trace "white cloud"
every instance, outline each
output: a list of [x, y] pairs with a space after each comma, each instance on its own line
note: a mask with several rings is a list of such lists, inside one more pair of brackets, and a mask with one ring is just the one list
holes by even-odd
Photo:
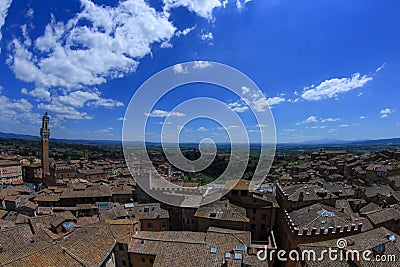
[[229, 103], [227, 104], [230, 109], [235, 112], [241, 113], [246, 111], [250, 108], [244, 104], [239, 102], [238, 100], [237, 102]]
[[204, 132], [209, 130], [208, 129], [202, 126], [200, 127], [196, 130], [200, 131]]
[[334, 122], [339, 121], [342, 119], [340, 118], [327, 118], [322, 120], [323, 124], [325, 122]]
[[376, 72], [376, 73], [381, 71], [386, 65], [386, 63], [384, 63], [379, 67], [377, 68], [375, 72]]
[[194, 61], [194, 63], [193, 68], [198, 69], [203, 69], [209, 67], [213, 66], [212, 65], [210, 62], [206, 61]]
[[179, 74], [182, 73], [187, 73], [187, 69], [182, 66], [184, 65], [180, 64], [176, 64], [175, 66], [174, 64], [173, 70], [174, 72]]
[[235, 125], [231, 125], [229, 126], [223, 127], [219, 127], [216, 129], [221, 130], [229, 130], [239, 128], [239, 126]]
[[360, 116], [360, 119], [365, 119], [367, 117], [363, 116]]
[[172, 122], [168, 122], [163, 121], [159, 122], [156, 124], [163, 125], [168, 125], [172, 124]]
[[195, 0], [197, 1], [189, 0], [163, 0], [164, 4], [164, 9], [165, 11], [169, 11], [170, 9], [182, 6], [182, 7], [186, 7], [189, 11], [194, 12], [198, 15], [207, 19], [211, 20], [212, 18], [212, 14], [214, 9], [222, 6], [222, 5], [221, 1], [217, 0]]
[[271, 98], [269, 98], [268, 97], [267, 102], [269, 106], [275, 105], [280, 103], [285, 102], [286, 99], [282, 97], [275, 97]]
[[323, 126], [318, 127], [322, 129], [326, 128], [327, 127], [323, 125]]
[[253, 129], [246, 131], [249, 133], [261, 133], [265, 131], [263, 130], [258, 130]]
[[[12, 2], [12, 0], [4, 0], [0, 1], [0, 42], [2, 38], [2, 36], [1, 29], [5, 22], [5, 20], [8, 14], [8, 10]], [[1, 49], [0, 51], [1, 53]]]
[[[125, 105], [122, 102], [115, 100], [101, 97], [101, 93], [96, 89], [88, 92], [84, 91], [76, 91], [68, 93], [61, 95], [52, 96], [50, 104], [39, 103], [38, 108], [46, 110], [51, 112], [55, 114], [58, 118], [63, 119], [92, 119], [93, 117], [89, 115], [85, 112], [81, 112], [77, 110], [88, 106], [97, 107], [104, 107], [106, 108], [121, 107]], [[43, 97], [39, 92], [34, 96], [39, 99], [43, 99]], [[44, 96], [46, 96], [45, 92], [42, 92]]]
[[245, 7], [246, 4], [252, 0], [246, 0], [242, 1], [240, 0], [236, 0], [236, 6], [239, 11], [242, 11]]
[[[168, 15], [151, 8], [144, 0], [129, 0], [121, 2], [115, 7], [97, 5], [88, 0], [81, 0], [82, 10], [66, 23], [55, 21], [54, 16], [46, 28], [44, 34], [35, 40], [33, 47], [28, 46], [15, 39], [12, 44], [14, 53], [8, 62], [18, 79], [28, 82], [34, 82], [37, 87], [48, 87], [57, 86], [69, 88], [80, 88], [86, 85], [97, 85], [105, 82], [109, 79], [118, 78], [135, 71], [138, 64], [138, 60], [151, 52], [151, 45], [156, 42], [162, 43], [169, 40], [175, 34], [175, 28], [168, 19]], [[82, 21], [88, 21], [91, 23], [82, 23]], [[35, 51], [35, 58], [31, 53]]]
[[310, 116], [306, 119], [300, 123], [297, 123], [297, 125], [301, 124], [312, 123], [318, 122], [318, 120], [316, 116], [312, 115]]
[[266, 124], [257, 124], [256, 127], [263, 128], [265, 128], [269, 126]]
[[126, 121], [126, 118], [124, 117], [120, 117], [118, 118], [117, 119], [117, 120], [122, 121]]
[[301, 101], [301, 99], [300, 98], [297, 98], [293, 99], [288, 99], [287, 101], [292, 103], [296, 103]]
[[385, 118], [388, 117], [389, 114], [393, 113], [393, 110], [389, 108], [385, 108], [387, 109], [384, 109], [380, 111], [381, 117], [381, 118]]
[[361, 93], [360, 91], [357, 95], [357, 97], [359, 97], [363, 95], [362, 91]]
[[120, 107], [125, 105], [123, 103], [112, 99], [106, 99], [101, 97], [99, 91], [96, 90], [91, 92], [79, 91], [72, 92], [67, 95], [64, 95], [56, 97], [52, 100], [61, 103], [59, 104], [70, 106], [76, 108], [82, 108], [86, 103], [88, 106], [103, 107]]
[[339, 125], [339, 127], [349, 127], [349, 125], [347, 124], [343, 124]]
[[109, 128], [97, 131], [99, 132], [97, 133], [110, 133], [114, 130], [113, 127], [109, 127]]
[[306, 87], [301, 95], [302, 99], [313, 101], [330, 98], [336, 98], [341, 93], [347, 92], [354, 89], [362, 87], [368, 82], [374, 78], [366, 76], [367, 75], [362, 76], [358, 73], [354, 73], [350, 78], [334, 78], [323, 82], [316, 86], [313, 85], [309, 87]]
[[248, 104], [253, 109], [258, 112], [264, 112], [268, 106], [272, 106], [280, 103], [285, 101], [287, 100], [283, 97], [284, 93], [279, 96], [273, 97], [267, 99], [265, 95], [259, 90], [253, 90], [250, 88], [246, 86], [242, 86], [241, 88], [242, 92], [242, 100]]
[[22, 88], [21, 90], [21, 94], [28, 95], [29, 93], [27, 89], [26, 88]]
[[178, 30], [175, 34], [175, 36], [179, 37], [181, 36], [185, 36], [195, 29], [197, 27], [195, 26], [194, 26], [190, 28], [186, 28], [182, 30]]
[[38, 87], [28, 93], [32, 96], [39, 100], [44, 100], [49, 101], [51, 100], [50, 93], [47, 89], [40, 87]]
[[287, 132], [293, 132], [296, 130], [294, 129], [285, 129], [282, 131]]
[[75, 108], [71, 106], [61, 105], [59, 104], [61, 103], [55, 102], [57, 103], [52, 103], [48, 104], [40, 103], [38, 106], [38, 108], [48, 111], [51, 113], [56, 114], [57, 118], [62, 119], [60, 120], [67, 119], [72, 119], [76, 120], [87, 119], [93, 119], [93, 117], [88, 115], [86, 112], [80, 112]]
[[250, 88], [245, 86], [242, 86], [242, 94], [245, 95], [243, 94], [248, 94], [250, 92]]
[[[32, 110], [33, 106], [28, 100], [24, 99], [12, 99], [4, 95], [0, 95], [0, 114], [1, 112], [0, 120], [6, 124], [16, 124], [25, 123], [34, 124], [39, 122], [40, 116]], [[3, 125], [4, 127], [7, 125]]]
[[172, 48], [173, 46], [169, 41], [165, 41], [161, 43], [160, 48]]
[[202, 33], [201, 36], [200, 36], [203, 41], [208, 41], [206, 42], [211, 41], [212, 41], [214, 37], [212, 32], [207, 32], [209, 33]]
[[154, 110], [150, 113], [145, 113], [146, 116], [151, 117], [160, 117], [158, 118], [165, 117], [173, 116], [178, 117], [182, 117], [186, 115], [184, 113], [176, 112], [172, 112], [161, 110]]
[[31, 8], [29, 8], [26, 13], [25, 15], [27, 18], [31, 18], [32, 19], [34, 15], [34, 10]]

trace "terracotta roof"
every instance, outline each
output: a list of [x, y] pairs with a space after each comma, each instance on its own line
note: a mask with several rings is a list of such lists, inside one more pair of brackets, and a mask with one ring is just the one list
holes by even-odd
[[[360, 266], [391, 266], [396, 267], [398, 266], [398, 260], [400, 257], [400, 246], [397, 240], [396, 244], [387, 237], [394, 236], [398, 241], [400, 237], [385, 228], [380, 228], [343, 238], [347, 241], [347, 247], [344, 249], [353, 250], [357, 250], [361, 253], [366, 250], [371, 250], [379, 245], [385, 244], [386, 250], [382, 253], [385, 255], [395, 255], [397, 261], [391, 262], [386, 262], [382, 265], [382, 263], [373, 261], [369, 262], [364, 261], [360, 255]], [[325, 250], [331, 248], [337, 248], [337, 239], [327, 241], [298, 245], [298, 247], [301, 251], [308, 250], [314, 250], [317, 255], [321, 255], [322, 250]], [[344, 260], [340, 262], [340, 259], [334, 262], [328, 259], [330, 258], [325, 256], [323, 261], [308, 261], [306, 258], [305, 262], [308, 266], [323, 267], [333, 266], [334, 267], [347, 267], [354, 266]]]
[[358, 217], [357, 215], [351, 212], [351, 210], [345, 209], [342, 213], [342, 210], [331, 207], [320, 203], [317, 203], [310, 206], [289, 213], [290, 218], [292, 219], [295, 226], [299, 227], [301, 233], [304, 228], [312, 229], [313, 227], [318, 229], [323, 228], [328, 229], [328, 227], [333, 227], [335, 230], [337, 226], [342, 226], [349, 225], [349, 230], [351, 224], [356, 223], [363, 223], [362, 231], [366, 231], [373, 228], [369, 221], [365, 218]]
[[[17, 225], [17, 226], [0, 230], [0, 242], [3, 248], [3, 253], [6, 252], [17, 254], [19, 253], [21, 249], [22, 249], [31, 242], [33, 235], [33, 234], [28, 224], [24, 224], [22, 225]], [[1, 252], [0, 255], [2, 254]]]
[[242, 266], [242, 260], [235, 260], [233, 255], [231, 255], [231, 251], [241, 254], [242, 258], [248, 258], [247, 250], [250, 240], [250, 232], [242, 231], [228, 230], [217, 228], [211, 228], [205, 233], [180, 231], [156, 232], [150, 232], [142, 231], [133, 236], [128, 249], [130, 253], [151, 255], [155, 256], [154, 267], [169, 266], [173, 267], [188, 266], [221, 266], [223, 257], [228, 253], [230, 257], [227, 261], [229, 266]]
[[114, 248], [116, 241], [105, 223], [97, 223], [76, 230], [71, 234], [65, 237], [62, 241], [57, 242], [62, 246], [63, 250], [80, 263], [85, 266], [100, 266], [106, 259]]
[[386, 222], [393, 221], [399, 221], [400, 219], [400, 211], [395, 208], [388, 208], [380, 210], [379, 210], [372, 212], [366, 214], [367, 217], [375, 226]]
[[237, 205], [232, 204], [227, 200], [221, 201], [219, 200], [204, 206], [199, 207], [194, 215], [197, 217], [213, 219], [220, 220], [230, 221], [249, 222], [249, 220], [246, 216], [246, 211], [244, 208], [236, 206]]
[[377, 211], [383, 209], [376, 204], [372, 202], [368, 204], [359, 210], [360, 213], [367, 213]]
[[134, 206], [131, 210], [130, 214], [135, 216], [135, 218], [142, 219], [150, 219], [163, 218], [167, 219], [169, 218], [169, 214], [167, 210], [161, 208], [160, 203], [151, 203], [147, 204], [134, 204]]
[[133, 220], [121, 219], [123, 220], [107, 220], [106, 222], [109, 226], [109, 228], [112, 234], [116, 240], [117, 242], [122, 243], [128, 244], [130, 240], [130, 236], [135, 233], [133, 233], [135, 224], [139, 224], [139, 221]]

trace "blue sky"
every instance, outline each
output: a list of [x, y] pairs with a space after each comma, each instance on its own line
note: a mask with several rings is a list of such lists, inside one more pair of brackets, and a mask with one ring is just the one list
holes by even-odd
[[[224, 1], [216, 0], [168, 0], [146, 1], [137, 0], [117, 1], [106, 0], [98, 1], [80, 0], [58, 1], [19, 1], [5, 0], [0, 3], [1, 50], [0, 57], [0, 131], [38, 135], [41, 115], [47, 110], [51, 117], [51, 136], [57, 138], [120, 139], [125, 111], [137, 88], [147, 79], [162, 69], [187, 61], [211, 61], [223, 63], [238, 69], [250, 77], [264, 93], [274, 117], [278, 142], [295, 142], [320, 139], [367, 139], [399, 137], [400, 129], [400, 68], [399, 1], [341, 0], [320, 1], [314, 0], [289, 1], [281, 0]], [[208, 86], [192, 84], [167, 97], [156, 107], [158, 115], [150, 117], [154, 122], [149, 131], [156, 131], [167, 117], [180, 117], [171, 112], [179, 100], [202, 96], [214, 97], [227, 103], [242, 118], [247, 128], [254, 132], [254, 121], [246, 118], [248, 110], [229, 93]], [[185, 126], [188, 133], [182, 141], [191, 141], [218, 135], [219, 127], [214, 121], [198, 120]]]

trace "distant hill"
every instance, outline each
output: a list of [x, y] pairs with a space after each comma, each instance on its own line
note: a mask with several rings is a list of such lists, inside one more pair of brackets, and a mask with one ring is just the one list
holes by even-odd
[[[90, 144], [111, 144], [116, 145], [121, 144], [121, 141], [117, 140], [94, 140], [74, 139], [62, 139], [50, 138], [51, 143], [52, 142], [61, 143], [70, 143], [77, 144], [75, 143]], [[10, 133], [6, 133], [0, 132], [0, 138], [7, 139], [19, 139], [31, 141], [40, 141], [40, 137], [38, 136], [27, 135]]]
[[[278, 143], [278, 146], [339, 146], [343, 145], [348, 146], [368, 146], [391, 145], [400, 145], [400, 138], [390, 138], [388, 139], [364, 140], [350, 140], [330, 139], [326, 139], [307, 141], [302, 142], [286, 143]], [[122, 142], [118, 140], [96, 140], [74, 139], [60, 139], [50, 138], [50, 142], [68, 143], [77, 144], [75, 143], [88, 144], [109, 144], [118, 145]], [[6, 133], [0, 132], [0, 138], [7, 139], [18, 139], [34, 141], [39, 141], [41, 137], [37, 136], [27, 135], [10, 133]], [[189, 147], [199, 145], [196, 143], [184, 143]], [[160, 145], [159, 143], [147, 142], [148, 145]], [[218, 146], [231, 146], [227, 143], [222, 143]], [[252, 144], [252, 146], [256, 146], [260, 144]], [[138, 143], [140, 142], [132, 142], [132, 144]]]

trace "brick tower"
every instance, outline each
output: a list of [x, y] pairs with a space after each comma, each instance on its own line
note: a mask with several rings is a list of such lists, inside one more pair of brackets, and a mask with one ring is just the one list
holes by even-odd
[[42, 118], [42, 128], [40, 129], [41, 145], [41, 158], [43, 173], [43, 177], [49, 176], [49, 157], [48, 159], [49, 153], [49, 138], [50, 134], [49, 123], [49, 118], [47, 111], [44, 116]]

